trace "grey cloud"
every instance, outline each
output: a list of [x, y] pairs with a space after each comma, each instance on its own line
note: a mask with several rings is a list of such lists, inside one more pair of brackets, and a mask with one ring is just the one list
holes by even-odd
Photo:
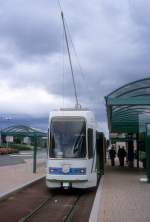
[[[149, 62], [150, 58], [149, 39], [149, 29], [148, 12], [149, 5], [141, 3], [142, 7], [138, 2], [121, 2], [110, 0], [103, 0], [98, 2], [97, 0], [81, 2], [66, 0], [63, 5], [74, 43], [77, 49], [80, 60], [85, 74], [83, 78], [73, 56], [73, 62], [75, 71], [75, 75], [80, 101], [87, 106], [94, 110], [99, 120], [106, 120], [104, 96], [122, 85], [131, 81], [149, 76], [150, 71]], [[36, 1], [36, 7], [34, 0], [29, 2], [23, 1], [23, 5], [18, 5], [19, 1], [13, 1], [13, 3], [16, 7], [12, 7], [12, 0], [2, 6], [0, 13], [0, 38], [9, 43], [9, 45], [15, 45], [9, 50], [7, 47], [6, 55], [7, 51], [13, 55], [14, 63], [11, 68], [11, 63], [7, 60], [0, 59], [0, 69], [8, 66], [9, 68], [0, 73], [1, 79], [7, 79], [10, 85], [17, 88], [29, 85], [44, 88], [51, 94], [62, 95], [62, 54], [61, 56], [62, 26], [61, 21], [57, 6], [53, 1]], [[70, 66], [66, 65], [64, 88], [64, 97], [74, 100], [73, 87], [69, 67]], [[2, 16], [6, 10], [6, 17]]]
[[7, 69], [5, 70], [10, 69], [13, 67], [13, 61], [10, 61], [12, 60], [6, 57], [0, 56], [0, 69], [4, 70]]
[[49, 5], [49, 10], [40, 1], [36, 1], [36, 6], [34, 1], [27, 2], [25, 1], [13, 1], [13, 6], [10, 1], [8, 1], [8, 4], [3, 4], [1, 8], [0, 19], [0, 37], [10, 40], [12, 44], [14, 44], [19, 54], [29, 56], [34, 54], [39, 55], [51, 53], [56, 53], [60, 48], [59, 30], [60, 28], [59, 24], [55, 18], [53, 14], [53, 10], [56, 11], [53, 4]]
[[150, 20], [148, 19], [149, 15], [150, 2], [148, 1], [144, 2], [144, 5], [142, 1], [130, 1], [129, 8], [130, 6], [130, 14], [132, 17], [132, 18], [136, 24], [137, 24], [139, 28], [142, 26], [147, 28], [150, 24]]

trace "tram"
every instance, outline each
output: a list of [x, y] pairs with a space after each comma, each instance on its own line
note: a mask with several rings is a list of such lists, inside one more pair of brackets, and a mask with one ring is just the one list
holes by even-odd
[[104, 141], [104, 137], [101, 133], [96, 130], [96, 121], [93, 112], [83, 109], [75, 110], [77, 109], [59, 109], [61, 110], [51, 112], [49, 118], [48, 153], [47, 168], [46, 183], [47, 187], [52, 188], [87, 188], [96, 187], [101, 174], [103, 170], [104, 152], [104, 143], [100, 139]]

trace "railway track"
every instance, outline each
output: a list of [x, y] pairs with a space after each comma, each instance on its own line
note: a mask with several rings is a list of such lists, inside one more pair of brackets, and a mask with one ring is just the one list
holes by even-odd
[[50, 190], [46, 188], [45, 183], [45, 179], [42, 179], [30, 185], [24, 189], [16, 193], [12, 193], [7, 199], [0, 201], [0, 221], [5, 222], [29, 222], [27, 221], [36, 222], [48, 222], [46, 221], [55, 222], [78, 222], [82, 221], [83, 222], [87, 222], [89, 218], [96, 190], [54, 190]]

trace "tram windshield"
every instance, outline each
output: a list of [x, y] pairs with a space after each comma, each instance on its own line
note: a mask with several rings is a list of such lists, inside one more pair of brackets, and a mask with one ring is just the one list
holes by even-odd
[[86, 155], [86, 124], [84, 119], [82, 118], [74, 119], [61, 119], [63, 118], [56, 119], [56, 118], [51, 121], [50, 136], [50, 151], [49, 153], [51, 158], [84, 158]]

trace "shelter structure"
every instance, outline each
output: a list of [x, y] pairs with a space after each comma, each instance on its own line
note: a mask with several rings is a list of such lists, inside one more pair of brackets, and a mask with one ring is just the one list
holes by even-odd
[[[136, 153], [137, 151], [137, 167], [139, 167], [139, 161], [140, 139], [141, 136], [140, 131], [140, 115], [149, 114], [150, 114], [150, 78], [146, 78], [136, 81], [132, 82], [121, 87], [112, 92], [108, 95], [105, 97], [107, 113], [109, 131], [111, 136], [111, 133], [115, 133], [119, 134], [124, 133], [126, 136], [124, 140], [128, 143], [128, 153], [130, 157], [133, 156], [134, 152], [133, 147], [133, 138], [137, 137], [136, 138], [137, 146]], [[150, 123], [150, 118], [145, 123], [144, 142], [146, 154], [147, 164], [147, 174], [149, 171], [149, 180], [150, 178], [150, 150], [149, 152], [150, 147], [146, 147], [147, 133], [147, 124]]]
[[14, 125], [12, 126], [11, 126], [7, 128], [1, 130], [1, 135], [6, 136], [19, 136], [28, 137], [32, 137], [36, 135], [38, 137], [45, 137], [47, 135], [46, 131], [41, 130], [30, 127], [23, 125]]
[[34, 148], [33, 151], [33, 172], [36, 173], [36, 157], [38, 141], [38, 138], [47, 137], [47, 132], [45, 131], [33, 128], [23, 125], [13, 125], [15, 126], [11, 126], [2, 130], [1, 131], [1, 137], [8, 137], [10, 139], [10, 143], [12, 141], [13, 143], [12, 137], [23, 138], [31, 138], [33, 141]]

